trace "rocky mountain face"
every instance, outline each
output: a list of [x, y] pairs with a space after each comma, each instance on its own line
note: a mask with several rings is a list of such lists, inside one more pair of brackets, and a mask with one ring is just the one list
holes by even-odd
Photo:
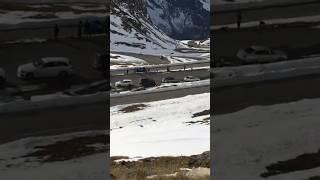
[[168, 51], [173, 50], [176, 46], [176, 41], [168, 36], [162, 31], [155, 26], [147, 17], [145, 13], [146, 11], [145, 0], [136, 0], [132, 1], [124, 0], [110, 0], [110, 47], [111, 51], [116, 51], [129, 52], [149, 54], [158, 53], [163, 53], [163, 51]]
[[210, 0], [145, 0], [145, 13], [155, 25], [165, 32], [171, 37], [175, 39], [205, 39], [209, 37], [210, 13]]

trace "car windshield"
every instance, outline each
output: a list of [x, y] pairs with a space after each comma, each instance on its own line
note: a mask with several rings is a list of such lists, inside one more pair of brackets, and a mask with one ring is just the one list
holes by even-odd
[[33, 63], [34, 66], [39, 66], [43, 64], [43, 61], [40, 59], [36, 60], [34, 60]]

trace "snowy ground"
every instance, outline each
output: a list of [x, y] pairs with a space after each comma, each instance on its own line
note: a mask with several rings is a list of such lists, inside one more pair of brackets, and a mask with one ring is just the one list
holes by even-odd
[[139, 66], [149, 64], [146, 61], [141, 59], [130, 56], [122, 55], [118, 54], [110, 53], [110, 69], [116, 69], [120, 67], [124, 67]]
[[[292, 159], [305, 153], [316, 153], [320, 148], [319, 144], [320, 128], [319, 114], [320, 99], [313, 99], [311, 100], [303, 100], [286, 104], [282, 104], [267, 106], [258, 106], [250, 107], [244, 110], [230, 114], [215, 116], [213, 135], [214, 146], [217, 148], [212, 149], [215, 155], [214, 160], [214, 179], [234, 180], [265, 179], [259, 176], [267, 171], [265, 167], [277, 162]], [[268, 177], [271, 180], [279, 179], [284, 180], [297, 180], [306, 179], [319, 174], [320, 168], [315, 168], [308, 170], [301, 169], [299, 170]], [[293, 166], [303, 166], [304, 163], [299, 163]], [[307, 162], [312, 165], [312, 163], [309, 158]], [[316, 161], [317, 157], [312, 159]]]
[[175, 63], [182, 63], [189, 62], [193, 62], [197, 61], [197, 60], [190, 58], [185, 58], [170, 56], [166, 56], [166, 57], [170, 62], [170, 63], [174, 64]]
[[[96, 153], [86, 156], [63, 161], [43, 162], [35, 157], [22, 157], [39, 149], [35, 146], [43, 146], [75, 138], [84, 137], [89, 137], [104, 134], [104, 132], [100, 132], [87, 132], [68, 134], [56, 136], [28, 138], [0, 145], [0, 179], [15, 179], [32, 180], [39, 179], [54, 180], [58, 179], [77, 180], [87, 180], [106, 179], [107, 173], [107, 158], [105, 153]], [[105, 148], [105, 147], [98, 144], [95, 146]], [[71, 148], [70, 151], [74, 151]]]
[[187, 47], [191, 48], [190, 47], [188, 44], [192, 42], [195, 42], [193, 43], [199, 45], [199, 47], [208, 47], [206, 48], [210, 47], [210, 38], [209, 38], [205, 40], [182, 40], [181, 39], [180, 44], [186, 47]]
[[[111, 156], [115, 156], [119, 155], [133, 157], [167, 156], [170, 155], [174, 156], [199, 154], [210, 149], [210, 123], [208, 111], [210, 107], [210, 93], [204, 93], [206, 94], [192, 95], [180, 98], [140, 104], [134, 104], [122, 105], [111, 107], [110, 112], [111, 121], [110, 126], [111, 130], [110, 135], [110, 152]], [[200, 113], [199, 116], [193, 117], [194, 113]], [[135, 107], [139, 110], [134, 111]]]

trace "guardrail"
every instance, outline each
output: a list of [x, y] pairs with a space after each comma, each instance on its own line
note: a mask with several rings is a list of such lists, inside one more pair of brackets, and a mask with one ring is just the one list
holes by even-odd
[[145, 94], [159, 93], [162, 92], [174, 91], [182, 89], [188, 89], [192, 88], [201, 87], [210, 86], [210, 80], [205, 80], [202, 82], [196, 83], [192, 83], [188, 85], [180, 86], [164, 87], [164, 88], [144, 90], [142, 91], [130, 92], [124, 93], [110, 94], [110, 98], [116, 98], [120, 97], [131, 96]]
[[169, 64], [151, 65], [138, 66], [132, 67], [126, 67], [114, 69], [110, 69], [110, 75], [127, 74], [132, 73], [136, 73], [139, 69], [143, 68], [143, 70], [147, 72], [150, 71], [165, 70], [169, 71], [174, 69], [171, 68], [185, 69], [195, 67], [201, 67], [210, 66], [210, 60], [201, 60], [203, 61], [189, 62], [181, 63]]
[[308, 58], [295, 60], [278, 62], [274, 63], [254, 65], [249, 65], [234, 67], [230, 67], [214, 68], [211, 72], [213, 75], [213, 87], [219, 87], [232, 86], [246, 84], [250, 83], [261, 82], [271, 80], [275, 80], [287, 78], [291, 78], [300, 76], [320, 74], [320, 57], [314, 57], [312, 58]]

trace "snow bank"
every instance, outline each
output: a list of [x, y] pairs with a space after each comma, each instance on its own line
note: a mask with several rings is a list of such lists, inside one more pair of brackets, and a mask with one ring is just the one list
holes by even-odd
[[122, 55], [118, 54], [110, 53], [110, 65], [111, 63], [110, 69], [116, 69], [120, 67], [126, 66], [128, 67], [137, 66], [141, 66], [146, 64], [148, 63], [144, 60], [130, 56]]
[[213, 68], [212, 72], [214, 76], [214, 86], [218, 87], [225, 86], [236, 85], [248, 83], [258, 82], [262, 81], [279, 79], [284, 78], [288, 78], [300, 76], [305, 75], [320, 74], [320, 57], [312, 57], [298, 60], [283, 61], [274, 63], [253, 65], [239, 66], [235, 67], [231, 67]]
[[[161, 87], [157, 87], [144, 90], [140, 91], [136, 91], [134, 92], [128, 91], [120, 93], [114, 94], [110, 94], [110, 98], [115, 98], [127, 96], [132, 96], [142, 94], [149, 94], [162, 92], [171, 91], [175, 91], [181, 89], [193, 88], [205, 86], [210, 86], [210, 80], [203, 80], [201, 81], [194, 82], [178, 83], [171, 83], [171, 85], [169, 86], [164, 85]], [[173, 86], [173, 84], [175, 84], [178, 86]], [[162, 87], [165, 86], [167, 87]]]
[[172, 56], [166, 56], [166, 57], [170, 62], [170, 63], [174, 64], [175, 63], [180, 63], [189, 62], [193, 62], [197, 61], [197, 60], [189, 58], [176, 57]]
[[165, 156], [170, 155], [174, 156], [199, 154], [210, 149], [210, 125], [198, 124], [189, 125], [185, 122], [192, 121], [200, 121], [210, 116], [208, 115], [192, 118], [193, 114], [210, 109], [210, 96], [209, 92], [204, 94], [194, 95], [174, 99], [145, 103], [146, 107], [142, 110], [128, 113], [124, 113], [118, 110], [131, 105], [123, 105], [111, 107], [110, 112], [111, 121], [110, 126], [111, 130], [110, 135], [110, 152], [111, 156], [123, 155], [132, 157], [143, 156], [141, 157], [160, 156]]

